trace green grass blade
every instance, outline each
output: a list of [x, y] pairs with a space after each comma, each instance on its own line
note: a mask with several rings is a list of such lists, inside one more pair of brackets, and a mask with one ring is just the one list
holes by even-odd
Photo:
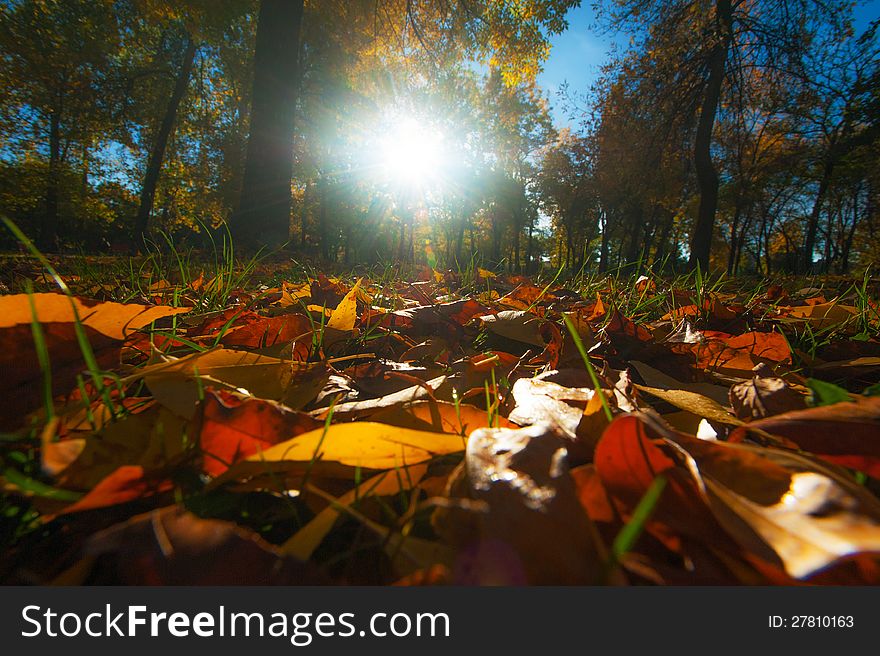
[[600, 396], [600, 400], [606, 417], [610, 423], [613, 419], [612, 413], [605, 396], [601, 388], [600, 383], [593, 367], [589, 360], [586, 350], [574, 324], [568, 316], [563, 314], [563, 318], [566, 326], [581, 356], [587, 370], [596, 393]]

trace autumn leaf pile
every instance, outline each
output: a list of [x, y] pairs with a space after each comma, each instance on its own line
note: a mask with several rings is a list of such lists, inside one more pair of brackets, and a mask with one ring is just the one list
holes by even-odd
[[[0, 295], [3, 550], [0, 578], [4, 583], [247, 584], [880, 584], [880, 347], [876, 305], [823, 296], [821, 290], [771, 288], [752, 296], [678, 287], [651, 278], [577, 289], [479, 270], [468, 288], [456, 274], [425, 270], [417, 281], [345, 280], [318, 275], [303, 282], [234, 293], [223, 311], [206, 312], [193, 301], [198, 290], [155, 288], [143, 303], [114, 303], [52, 293]], [[655, 301], [656, 318], [626, 311]], [[804, 335], [834, 335], [807, 348]]]

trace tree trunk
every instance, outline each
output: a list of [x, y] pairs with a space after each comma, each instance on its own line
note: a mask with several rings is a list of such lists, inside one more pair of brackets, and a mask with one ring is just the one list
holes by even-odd
[[829, 156], [825, 161], [816, 197], [808, 220], [803, 252], [801, 256], [799, 270], [803, 273], [809, 273], [812, 267], [820, 214], [830, 183], [834, 168], [834, 159]]
[[601, 212], [600, 217], [600, 224], [602, 232], [602, 236], [600, 250], [600, 259], [598, 267], [599, 273], [603, 273], [607, 270], [609, 261], [609, 246], [610, 240], [607, 214], [605, 212]]
[[331, 244], [328, 207], [330, 200], [330, 196], [329, 183], [323, 173], [321, 173], [317, 183], [318, 189], [318, 236], [320, 244], [321, 255], [325, 261], [335, 261], [335, 238], [334, 241], [334, 252], [331, 259]]
[[300, 246], [302, 250], [305, 250], [307, 243], [307, 216], [309, 211], [311, 199], [313, 193], [313, 188], [315, 184], [312, 180], [306, 184], [304, 193], [300, 220], [301, 224], [300, 241]]
[[709, 61], [709, 75], [704, 92], [695, 138], [694, 151], [695, 170], [700, 196], [699, 208], [691, 242], [690, 267], [695, 269], [698, 264], [703, 271], [708, 270], [714, 224], [718, 201], [719, 180], [711, 154], [712, 135], [725, 74], [725, 68], [732, 35], [732, 9], [731, 0], [717, 0], [716, 7], [717, 37], [719, 41], [712, 50]]
[[533, 243], [534, 220], [530, 220], [528, 228], [528, 235], [525, 259], [525, 273], [529, 275], [532, 271]]
[[663, 223], [656, 250], [655, 249], [654, 264], [658, 263], [662, 265], [667, 256], [668, 249], [668, 245], [674, 221], [675, 214], [671, 211], [665, 208], [660, 210], [663, 216]]
[[291, 182], [293, 167], [294, 112], [297, 96], [299, 42], [303, 12], [303, 0], [260, 0], [254, 59], [254, 72], [249, 134], [243, 183], [238, 209], [232, 221], [233, 232], [245, 248], [254, 249], [264, 245], [279, 246], [288, 241], [291, 206]]
[[54, 109], [50, 117], [49, 136], [49, 163], [45, 201], [45, 211], [39, 233], [39, 245], [42, 251], [55, 252], [58, 247], [58, 215], [59, 211], [61, 146], [60, 131], [60, 109]]
[[739, 231], [739, 225], [742, 212], [738, 198], [735, 204], [734, 214], [730, 228], [730, 239], [727, 268], [727, 276], [733, 275], [738, 255]]
[[857, 187], [853, 197], [852, 212], [853, 220], [841, 248], [841, 258], [838, 273], [843, 274], [848, 272], [850, 264], [849, 259], [855, 232], [859, 222], [858, 201], [859, 188]]
[[191, 37], [187, 36], [178, 74], [150, 153], [140, 196], [140, 202], [135, 221], [135, 228], [130, 249], [135, 252], [141, 248], [147, 235], [150, 216], [152, 212], [156, 190], [168, 143], [172, 134], [179, 106], [188, 87], [197, 47], [196, 43]]
[[626, 265], [638, 262], [642, 246], [642, 232], [644, 225], [644, 210], [640, 205], [629, 215], [628, 219], [630, 223], [630, 233], [626, 249], [624, 256]]

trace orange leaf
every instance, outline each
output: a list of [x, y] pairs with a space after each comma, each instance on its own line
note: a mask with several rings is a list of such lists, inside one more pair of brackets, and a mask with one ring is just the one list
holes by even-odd
[[201, 423], [199, 435], [199, 443], [204, 456], [203, 470], [209, 475], [216, 476], [223, 473], [232, 465], [287, 439], [320, 427], [322, 423], [306, 414], [291, 411], [277, 404], [259, 399], [244, 398], [228, 392], [209, 390], [201, 407]]

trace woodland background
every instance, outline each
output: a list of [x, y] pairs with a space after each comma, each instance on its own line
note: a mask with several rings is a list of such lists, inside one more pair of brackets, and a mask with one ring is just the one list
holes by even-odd
[[[49, 252], [129, 252], [166, 237], [199, 248], [208, 233], [228, 224], [242, 247], [279, 246], [348, 264], [439, 258], [441, 267], [461, 268], [476, 253], [496, 268], [529, 273], [543, 266], [599, 269], [639, 263], [661, 270], [695, 265], [733, 273], [845, 272], [878, 259], [880, 177], [880, 65], [876, 21], [857, 33], [849, 2], [697, 0], [606, 0], [596, 3], [599, 30], [629, 37], [628, 45], [612, 52], [594, 89], [564, 89], [561, 95], [578, 129], [555, 129], [545, 94], [533, 80], [548, 52], [548, 37], [567, 28], [565, 16], [576, 0], [353, 0], [316, 2], [261, 0], [4, 0], [0, 10], [0, 210]], [[433, 183], [414, 188], [380, 176], [368, 162], [377, 138], [394, 116], [409, 115], [443, 135], [447, 156]], [[15, 249], [16, 240], [4, 232], [1, 247]]]

